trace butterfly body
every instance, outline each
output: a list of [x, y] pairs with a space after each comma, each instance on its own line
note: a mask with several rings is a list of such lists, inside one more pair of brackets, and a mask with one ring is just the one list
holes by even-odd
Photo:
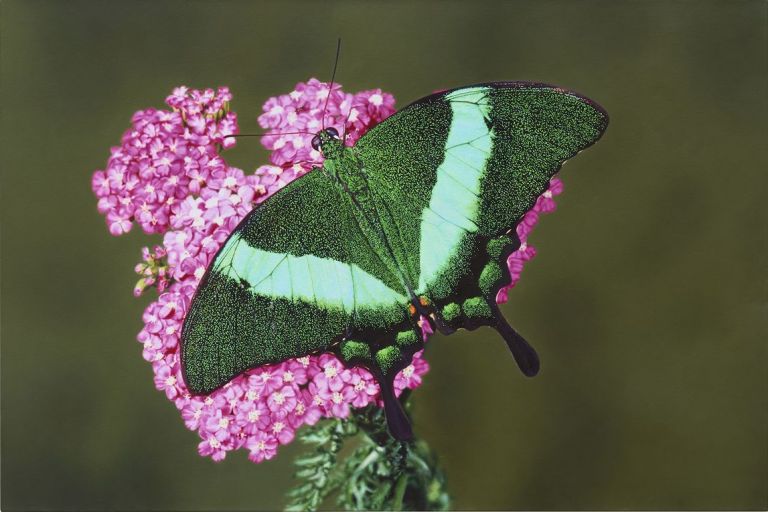
[[378, 379], [392, 435], [405, 440], [411, 436], [409, 423], [393, 393], [393, 378], [423, 346], [420, 323], [425, 320], [444, 333], [486, 325], [496, 328], [508, 344], [523, 373], [534, 376], [540, 366], [535, 352], [503, 319], [494, 300], [499, 289], [510, 281], [505, 259], [520, 246], [515, 228], [564, 161], [597, 140], [607, 125], [607, 114], [590, 100], [555, 87], [521, 82], [499, 82], [456, 89], [432, 95], [406, 107], [368, 132], [352, 147], [346, 147], [334, 129], [321, 130], [312, 142], [324, 155], [324, 165], [297, 179], [251, 212], [226, 241], [203, 279], [185, 321], [183, 333], [183, 363], [188, 385], [193, 392], [210, 392], [248, 368], [323, 351], [334, 351], [347, 365], [364, 366]]

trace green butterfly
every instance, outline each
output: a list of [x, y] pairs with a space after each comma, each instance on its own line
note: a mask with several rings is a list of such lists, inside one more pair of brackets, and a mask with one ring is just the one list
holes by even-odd
[[537, 352], [502, 318], [495, 300], [498, 290], [511, 281], [505, 260], [520, 244], [514, 229], [566, 160], [599, 139], [608, 124], [608, 114], [593, 101], [563, 88], [524, 82], [493, 82], [454, 89], [429, 96], [409, 105], [370, 130], [352, 147], [346, 147], [333, 127], [318, 132], [312, 143], [325, 156], [324, 164], [291, 183], [248, 214], [221, 248], [204, 276], [184, 322], [182, 337], [182, 363], [188, 387], [195, 394], [212, 392], [247, 369], [314, 353], [333, 351], [346, 365], [366, 367], [379, 382], [390, 432], [400, 440], [411, 438], [411, 426], [393, 390], [393, 378], [423, 346], [420, 318], [424, 317], [442, 333], [491, 325], [503, 336], [523, 373], [530, 377], [539, 371]]

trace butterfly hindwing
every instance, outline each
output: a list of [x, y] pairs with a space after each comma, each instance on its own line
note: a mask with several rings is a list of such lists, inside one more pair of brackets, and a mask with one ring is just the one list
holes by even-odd
[[407, 300], [398, 281], [372, 252], [357, 226], [350, 204], [320, 170], [314, 170], [290, 184], [251, 212], [233, 232], [215, 258], [199, 287], [184, 324], [182, 357], [188, 388], [195, 393], [210, 392], [248, 368], [329, 349], [334, 342], [352, 332], [359, 338], [374, 338], [407, 323]]

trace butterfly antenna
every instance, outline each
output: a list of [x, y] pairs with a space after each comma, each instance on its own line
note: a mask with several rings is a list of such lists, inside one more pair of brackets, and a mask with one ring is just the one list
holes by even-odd
[[311, 160], [298, 160], [300, 161], [293, 162], [291, 166], [299, 165], [303, 168], [304, 168], [304, 164], [311, 164], [309, 165], [313, 167], [319, 165], [319, 163], [315, 161]]
[[295, 132], [268, 133], [248, 134], [232, 134], [224, 136], [224, 138], [252, 137], [276, 136], [291, 135], [297, 134], [312, 135], [312, 133], [305, 131], [297, 131]]
[[322, 128], [325, 129], [324, 120], [325, 122], [325, 115], [329, 99], [332, 92], [333, 87], [338, 64], [341, 44], [341, 38], [338, 38], [337, 42], [337, 46], [334, 66], [333, 69], [328, 95], [326, 98], [322, 114]]

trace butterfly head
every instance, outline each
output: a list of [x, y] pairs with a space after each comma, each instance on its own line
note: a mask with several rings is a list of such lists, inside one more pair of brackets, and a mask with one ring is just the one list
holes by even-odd
[[341, 151], [343, 147], [343, 141], [340, 139], [338, 131], [333, 127], [329, 127], [322, 130], [314, 136], [311, 142], [313, 148], [318, 151], [322, 151], [324, 158], [332, 158], [338, 155]]

